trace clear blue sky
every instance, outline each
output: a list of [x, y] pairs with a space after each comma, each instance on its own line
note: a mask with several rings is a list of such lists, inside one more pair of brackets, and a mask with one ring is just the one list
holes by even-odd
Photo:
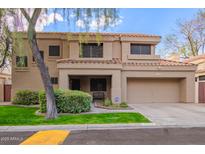
[[[183, 19], [190, 19], [197, 13], [199, 9], [151, 9], [147, 8], [149, 9], [119, 9], [119, 13], [122, 18], [122, 20], [121, 24], [114, 28], [107, 29], [106, 31], [111, 32], [128, 32], [137, 33], [156, 34], [162, 36], [162, 38], [167, 34], [172, 33], [172, 30], [175, 28], [177, 19], [178, 20], [179, 19], [185, 20]], [[52, 24], [44, 28], [44, 31], [78, 31], [78, 29], [76, 29], [74, 24], [71, 25], [69, 29], [68, 28], [67, 23], [63, 22], [60, 23]]]

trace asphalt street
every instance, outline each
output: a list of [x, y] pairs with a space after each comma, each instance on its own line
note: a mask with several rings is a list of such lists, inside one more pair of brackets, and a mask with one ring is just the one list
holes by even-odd
[[23, 141], [35, 133], [36, 132], [0, 132], [0, 145], [18, 145]]
[[194, 145], [198, 144], [202, 145], [205, 144], [205, 128], [152, 128], [150, 129], [148, 128], [144, 129], [124, 130], [105, 130], [79, 131], [75, 131], [71, 132], [71, 134], [64, 142], [64, 144], [71, 145], [71, 144], [78, 145], [76, 144], [85, 145], [118, 145], [162, 145], [175, 145], [194, 144]]
[[[63, 144], [68, 145], [131, 145], [185, 145], [205, 145], [205, 128], [146, 128], [144, 129], [136, 129], [118, 130], [120, 129], [112, 130], [91, 130], [75, 131], [71, 131], [70, 135], [64, 140]], [[17, 145], [21, 143], [30, 136], [36, 132], [0, 132], [0, 144], [7, 145], [13, 144]]]

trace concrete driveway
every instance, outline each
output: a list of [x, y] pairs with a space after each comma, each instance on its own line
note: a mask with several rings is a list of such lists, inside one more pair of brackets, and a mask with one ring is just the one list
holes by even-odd
[[198, 126], [205, 125], [205, 104], [184, 103], [183, 103], [146, 103], [142, 104], [130, 104], [131, 107], [133, 107], [135, 111], [141, 113], [147, 117], [154, 123], [157, 125], [182, 125], [187, 126], [185, 125]]

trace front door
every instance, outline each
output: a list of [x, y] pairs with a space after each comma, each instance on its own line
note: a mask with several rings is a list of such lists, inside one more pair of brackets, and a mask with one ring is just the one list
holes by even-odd
[[73, 90], [80, 90], [80, 79], [71, 79], [70, 81], [71, 85], [70, 83], [70, 89]]
[[7, 102], [11, 101], [11, 85], [4, 85], [4, 101]]
[[199, 89], [198, 95], [199, 93], [199, 101], [198, 99], [199, 103], [205, 103], [205, 82], [199, 82], [199, 87], [198, 91]]

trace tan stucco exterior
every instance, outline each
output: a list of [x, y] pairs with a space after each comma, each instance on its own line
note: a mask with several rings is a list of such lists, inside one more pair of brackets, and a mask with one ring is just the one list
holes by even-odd
[[4, 101], [4, 79], [0, 79], [0, 102]]
[[4, 100], [4, 85], [11, 85], [11, 75], [10, 74], [6, 72], [7, 73], [1, 72], [0, 73], [0, 102], [3, 102]]
[[[40, 50], [44, 50], [44, 60], [47, 66], [51, 77], [58, 77], [58, 84], [54, 85], [54, 88], [58, 88], [69, 89], [69, 78], [75, 76], [80, 78], [82, 82], [82, 90], [89, 92], [89, 79], [94, 76], [103, 77], [108, 78], [107, 86], [106, 97], [111, 98], [113, 102], [118, 103], [124, 101], [129, 103], [152, 102], [194, 102], [195, 97], [194, 90], [195, 85], [194, 80], [194, 74], [196, 67], [195, 65], [181, 63], [161, 60], [159, 56], [155, 54], [155, 46], [161, 41], [159, 36], [136, 34], [110, 34], [102, 33], [100, 42], [103, 43], [103, 58], [80, 58], [79, 35], [79, 33], [72, 33], [72, 38], [70, 33], [44, 33], [38, 33], [37, 36]], [[14, 96], [17, 90], [25, 89], [38, 90], [43, 89], [42, 83], [38, 69], [35, 63], [32, 62], [32, 55], [26, 38], [26, 34], [24, 34], [23, 48], [28, 57], [28, 68], [16, 68], [15, 55], [13, 55], [12, 74], [12, 96]], [[132, 55], [130, 52], [130, 47], [131, 43], [146, 44], [151, 44], [151, 55]], [[58, 57], [52, 58], [48, 56], [48, 49], [49, 45], [60, 45], [60, 56]], [[91, 33], [87, 42], [97, 42], [95, 34]], [[151, 95], [150, 89], [156, 87], [159, 89], [159, 94], [155, 95]], [[142, 98], [138, 92], [140, 89], [142, 93], [146, 93]], [[160, 92], [164, 97], [159, 97]], [[147, 97], [144, 100], [143, 97]]]

